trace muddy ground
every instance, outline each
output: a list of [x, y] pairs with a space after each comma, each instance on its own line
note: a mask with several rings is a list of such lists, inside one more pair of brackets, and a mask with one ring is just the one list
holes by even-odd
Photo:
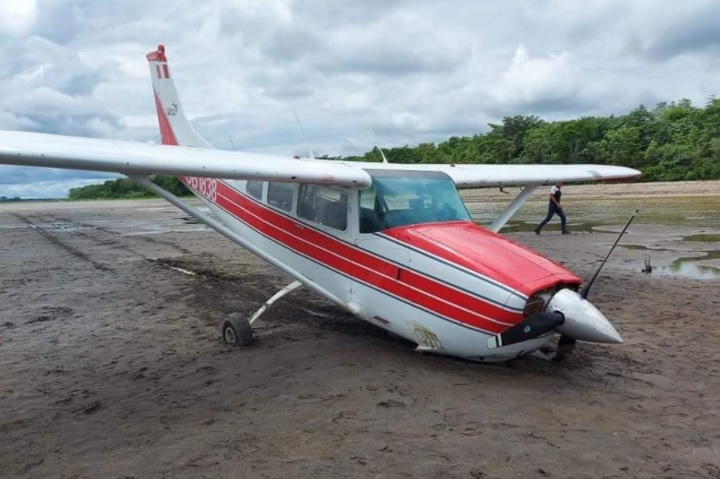
[[[613, 346], [581, 344], [572, 358], [558, 364], [539, 354], [492, 366], [415, 353], [410, 345], [351, 317], [307, 291], [297, 290], [269, 311], [256, 326], [258, 341], [247, 350], [233, 349], [221, 344], [219, 326], [224, 314], [235, 311], [250, 314], [289, 280], [217, 234], [188, 222], [179, 211], [157, 200], [145, 201], [0, 205], [0, 478], [285, 478], [289, 477], [460, 478], [720, 478], [720, 280], [707, 281], [641, 274], [643, 251], [620, 248], [595, 286], [590, 298], [614, 322], [626, 343]], [[510, 233], [511, 237], [553, 257], [587, 279], [615, 237], [608, 229], [560, 236], [555, 225], [538, 237], [531, 232]], [[638, 244], [670, 243], [698, 230], [692, 228], [638, 225], [627, 236]]]

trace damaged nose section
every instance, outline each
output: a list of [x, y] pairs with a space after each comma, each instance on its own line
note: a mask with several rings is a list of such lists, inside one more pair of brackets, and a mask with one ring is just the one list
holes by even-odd
[[608, 319], [591, 303], [576, 292], [569, 289], [562, 289], [555, 294], [549, 302], [545, 310], [547, 312], [560, 312], [565, 318], [564, 323], [556, 327], [555, 331], [570, 338], [583, 341], [603, 343], [622, 343], [622, 339]]
[[528, 316], [522, 321], [503, 332], [489, 338], [486, 344], [490, 350], [543, 337], [553, 333], [560, 333], [562, 346], [564, 337], [568, 345], [574, 345], [576, 340], [603, 343], [622, 343], [622, 339], [610, 322], [600, 311], [578, 293], [569, 289], [561, 289], [549, 301], [543, 312]]

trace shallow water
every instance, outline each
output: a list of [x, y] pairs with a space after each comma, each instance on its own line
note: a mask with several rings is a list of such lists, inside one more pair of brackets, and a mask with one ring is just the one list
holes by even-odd
[[[652, 274], [657, 274], [665, 276], [681, 276], [696, 279], [716, 279], [720, 278], [720, 268], [702, 265], [697, 263], [698, 260], [707, 258], [701, 258], [694, 257], [690, 258], [678, 258], [669, 265], [657, 267], [653, 268]], [[713, 251], [715, 258], [720, 258], [720, 251]]]
[[[703, 264], [700, 262], [720, 259], [720, 240], [719, 235], [692, 235], [684, 238], [680, 241], [699, 241], [696, 238], [701, 236], [719, 238], [715, 240], [718, 244], [710, 244], [707, 249], [692, 252], [692, 256], [688, 253], [664, 248], [652, 248], [642, 245], [631, 244], [619, 245], [624, 248], [635, 250], [647, 251], [646, 261], [652, 266], [651, 274], [663, 276], [681, 276], [696, 279], [716, 279], [720, 278], [720, 268]], [[652, 265], [652, 252], [672, 253], [676, 255], [675, 259], [668, 264], [656, 266]]]
[[[580, 225], [595, 225], [624, 224], [637, 208], [641, 209], [634, 222], [641, 224], [650, 224], [674, 226], [720, 227], [720, 195], [716, 196], [654, 197], [638, 198], [612, 198], [600, 200], [563, 199], [563, 205], [568, 222]], [[481, 224], [488, 225], [505, 209], [513, 197], [508, 195], [508, 202], [467, 203], [468, 208], [476, 221]], [[547, 201], [529, 201], [513, 216], [513, 224], [524, 223], [535, 224], [542, 220], [547, 212]], [[559, 223], [558, 217], [554, 217], [552, 223]]]
[[[696, 196], [595, 199], [591, 200], [573, 199], [563, 200], [569, 229], [576, 232], [617, 231], [624, 225], [636, 209], [640, 209], [633, 224], [718, 230], [720, 226], [720, 196]], [[643, 245], [621, 244], [624, 248], [647, 250], [652, 264], [652, 251], [661, 252], [672, 258], [668, 264], [653, 265], [651, 274], [663, 276], [679, 276], [697, 279], [720, 279], [720, 268], [703, 263], [708, 261], [720, 259], [720, 233], [702, 233], [679, 236], [668, 248], [649, 248]], [[530, 201], [524, 205], [501, 232], [531, 232], [547, 213], [547, 203], [543, 201]], [[477, 222], [487, 226], [500, 214], [513, 198], [509, 194], [507, 202], [468, 203], [468, 208]], [[559, 228], [559, 219], [556, 215], [543, 231], [556, 232]], [[685, 248], [685, 242], [693, 244]]]

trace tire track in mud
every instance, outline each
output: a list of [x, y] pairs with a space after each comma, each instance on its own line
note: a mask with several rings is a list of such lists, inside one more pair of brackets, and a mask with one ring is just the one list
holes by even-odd
[[18, 213], [10, 213], [19, 220], [25, 223], [33, 230], [40, 234], [51, 243], [66, 251], [77, 258], [92, 265], [96, 269], [107, 272], [112, 272], [113, 269], [105, 265], [95, 261], [90, 258], [84, 253], [68, 243], [61, 240], [56, 236], [52, 234], [44, 228], [34, 223], [30, 218]]
[[[52, 234], [50, 228], [40, 225], [52, 225], [52, 228], [74, 237], [85, 239], [96, 245], [109, 247], [126, 252], [131, 256], [137, 257], [155, 264], [163, 265], [156, 260], [145, 255], [119, 240], [121, 234], [109, 229], [63, 217], [56, 217], [52, 215], [42, 215], [34, 214], [26, 216], [18, 213], [10, 213], [16, 218], [41, 235], [50, 242], [68, 252], [77, 258], [92, 265], [96, 269], [104, 271], [115, 271], [111, 267], [93, 260], [86, 254], [68, 242], [61, 239], [56, 234]], [[152, 244], [157, 244], [177, 251], [183, 254], [193, 254], [190, 250], [170, 242], [141, 236], [131, 238]], [[88, 228], [96, 232], [108, 235], [105, 239], [79, 230], [77, 228]]]
[[[68, 218], [62, 217], [51, 217], [55, 220], [84, 228], [88, 228], [105, 233], [112, 236], [121, 236], [121, 234], [108, 228], [103, 227], [87, 223], [74, 221]], [[162, 240], [148, 236], [132, 236], [134, 238], [147, 243], [162, 245], [175, 250], [183, 254], [194, 254], [193, 252], [183, 247], [171, 242]], [[72, 232], [76, 234], [82, 234], [77, 232]]]
[[[124, 236], [109, 228], [50, 214], [32, 214], [27, 216], [11, 213], [17, 218], [42, 235], [51, 242], [103, 271], [115, 271], [110, 267], [96, 262], [70, 243], [61, 239], [62, 235], [83, 239], [93, 244], [123, 251], [131, 256], [139, 258], [165, 269], [183, 269], [196, 276], [192, 305], [198, 317], [209, 325], [217, 325], [217, 320], [230, 312], [239, 312], [250, 315], [268, 299], [270, 292], [281, 287], [276, 284], [277, 275], [270, 273], [255, 273], [251, 281], [240, 275], [229, 274], [215, 267], [212, 260], [201, 260], [191, 251], [168, 241], [139, 236]], [[264, 316], [262, 329], [273, 329], [291, 326], [297, 335], [297, 326], [307, 330], [304, 335], [314, 336], [339, 332], [355, 336], [388, 339], [384, 332], [353, 317], [336, 306], [308, 291], [301, 291], [273, 306], [272, 313]], [[186, 257], [172, 258], [150, 258], [123, 242], [125, 238], [163, 246], [181, 253]], [[53, 234], [53, 229], [63, 235]]]
[[[189, 293], [193, 298], [186, 303], [192, 313], [207, 325], [217, 327], [222, 318], [231, 313], [238, 313], [249, 318], [278, 290], [289, 280], [271, 267], [246, 275], [224, 271], [210, 258], [179, 257], [161, 259], [156, 262], [166, 267], [182, 269], [195, 275], [195, 283]], [[340, 335], [353, 337], [360, 344], [378, 341], [385, 343], [409, 345], [407, 341], [388, 335], [386, 331], [359, 319], [315, 293], [305, 288], [300, 288], [273, 305], [253, 326], [256, 332], [272, 332], [276, 344], [314, 339], [319, 337]]]

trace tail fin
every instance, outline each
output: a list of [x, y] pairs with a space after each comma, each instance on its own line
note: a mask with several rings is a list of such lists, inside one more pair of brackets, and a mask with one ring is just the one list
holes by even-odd
[[194, 147], [211, 148], [213, 147], [195, 131], [185, 116], [174, 82], [170, 74], [164, 46], [160, 44], [156, 51], [146, 54], [149, 64], [161, 136], [163, 145], [178, 145]]

